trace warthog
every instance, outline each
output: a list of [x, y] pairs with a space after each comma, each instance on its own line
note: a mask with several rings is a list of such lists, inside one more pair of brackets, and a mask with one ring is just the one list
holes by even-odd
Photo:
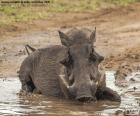
[[116, 101], [120, 101], [120, 96], [114, 91], [109, 88], [106, 87], [105, 80], [105, 74], [99, 70], [99, 65], [104, 58], [95, 51], [94, 47], [94, 43], [96, 40], [95, 36], [96, 32], [96, 28], [93, 32], [87, 29], [78, 29], [74, 28], [65, 34], [63, 32], [59, 31], [59, 35], [63, 46], [59, 45], [55, 45], [40, 49], [35, 49], [27, 45], [25, 49], [30, 48], [33, 52], [28, 54], [30, 55], [23, 61], [23, 62], [20, 68], [19, 74], [19, 78], [21, 82], [22, 86], [22, 90], [29, 92], [35, 92], [43, 94], [47, 96], [54, 96], [63, 98], [76, 99], [76, 100], [84, 102], [89, 101], [95, 101], [98, 99], [107, 99]]

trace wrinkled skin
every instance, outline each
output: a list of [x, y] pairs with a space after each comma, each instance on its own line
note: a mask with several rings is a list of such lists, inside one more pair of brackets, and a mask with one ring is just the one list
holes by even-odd
[[75, 28], [75, 29], [70, 30], [68, 33], [64, 34], [63, 32], [59, 31], [59, 35], [63, 46], [52, 46], [47, 48], [35, 50], [35, 48], [33, 51], [23, 62], [20, 68], [19, 75], [20, 80], [22, 84], [22, 89], [28, 92], [32, 92], [37, 91], [35, 92], [41, 93], [48, 96], [52, 96], [63, 97], [71, 99], [76, 99], [76, 100], [84, 102], [89, 101], [95, 101], [98, 99], [107, 99], [115, 101], [120, 101], [120, 96], [114, 91], [109, 88], [106, 87], [105, 80], [105, 74], [99, 70], [99, 65], [104, 58], [98, 54], [95, 50], [93, 45], [96, 40], [95, 36], [96, 32], [96, 30], [92, 32], [90, 30], [86, 29], [82, 29], [80, 30]]

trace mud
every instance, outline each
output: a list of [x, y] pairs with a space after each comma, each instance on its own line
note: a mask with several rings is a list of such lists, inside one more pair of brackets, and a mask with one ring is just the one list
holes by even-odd
[[108, 86], [111, 86], [111, 88], [115, 89], [121, 94], [122, 98], [121, 104], [118, 104], [106, 101], [97, 102], [96, 105], [92, 104], [85, 104], [81, 106], [81, 104], [71, 101], [63, 100], [59, 100], [55, 98], [48, 98], [41, 96], [31, 96], [29, 97], [16, 95], [20, 89], [20, 84], [17, 78], [17, 72], [22, 61], [27, 55], [24, 48], [24, 44], [28, 44], [34, 47], [39, 48], [45, 47], [49, 45], [56, 45], [60, 44], [57, 30], [61, 29], [64, 32], [75, 26], [80, 28], [85, 27], [92, 29], [96, 26], [97, 28], [97, 40], [95, 45], [98, 52], [105, 57], [103, 64], [107, 70], [117, 70], [120, 65], [123, 64], [129, 65], [133, 73], [133, 66], [135, 67], [140, 66], [140, 17], [139, 13], [140, 9], [140, 3], [136, 3], [130, 5], [126, 7], [122, 7], [113, 9], [106, 9], [95, 12], [91, 12], [63, 13], [57, 13], [51, 14], [47, 20], [36, 20], [32, 22], [27, 23], [23, 23], [13, 24], [16, 29], [11, 28], [9, 33], [8, 28], [4, 30], [0, 28], [0, 93], [2, 93], [0, 96], [0, 115], [11, 115], [9, 114], [18, 115], [24, 115], [28, 114], [33, 115], [45, 114], [52, 115], [84, 115], [115, 115], [115, 113], [123, 113], [119, 110], [126, 110], [127, 106], [131, 108], [137, 108], [140, 100], [139, 74], [126, 75], [124, 79], [129, 84], [125, 87], [116, 87], [114, 84], [113, 72], [107, 72], [108, 78], [107, 77]]
[[[93, 115], [100, 116], [106, 116], [111, 115], [109, 116], [117, 115], [115, 114], [119, 111], [125, 112], [128, 109], [138, 110], [140, 107], [140, 88], [139, 83], [131, 84], [132, 85], [126, 88], [120, 88], [114, 85], [114, 71], [108, 71], [106, 72], [107, 78], [107, 86], [112, 88], [113, 89], [118, 91], [121, 96], [122, 101], [121, 104], [113, 102], [107, 101], [99, 101], [95, 103], [81, 103], [74, 101], [64, 100], [56, 98], [45, 97], [45, 96], [35, 94], [33, 95], [20, 95], [20, 86], [21, 86], [19, 81], [18, 78], [14, 78], [10, 77], [6, 78], [0, 78], [0, 94], [1, 92], [0, 101], [0, 115], [6, 116], [10, 115], [14, 115], [16, 116], [21, 115], [42, 116], [69, 116], [95, 116]], [[137, 89], [134, 91], [133, 89], [134, 85]], [[140, 79], [140, 77], [135, 77], [139, 79]], [[134, 76], [133, 74], [134, 78], [136, 75]]]
[[[31, 22], [12, 24], [17, 27], [17, 30], [10, 31], [6, 30], [5, 30], [8, 34], [3, 33], [3, 28], [0, 28], [0, 37], [0, 57], [3, 57], [2, 54], [8, 54], [11, 52], [10, 54], [15, 54], [13, 53], [14, 51], [17, 55], [22, 55], [23, 53], [17, 53], [21, 51], [22, 52], [23, 48], [23, 45], [26, 43], [30, 44], [36, 47], [43, 47], [43, 45], [54, 44], [59, 44], [59, 38], [58, 40], [57, 30], [62, 29], [60, 30], [66, 31], [71, 28], [76, 26], [77, 27], [87, 27], [94, 30], [95, 25], [97, 28], [97, 37], [96, 48], [105, 58], [104, 66], [108, 69], [117, 69], [119, 65], [125, 62], [129, 64], [131, 64], [140, 65], [140, 38], [139, 40], [140, 32], [140, 21], [139, 23], [140, 17], [139, 13], [140, 9], [140, 3], [136, 3], [130, 5], [126, 7], [114, 8], [100, 10], [95, 12], [90, 11], [92, 12], [59, 13], [53, 13], [48, 16], [48, 19], [44, 20], [35, 20]], [[26, 28], [25, 31], [21, 31], [23, 28]], [[4, 61], [0, 58], [0, 62]], [[16, 50], [12, 51], [11, 48]]]
[[[9, 32], [9, 31], [4, 29], [8, 34], [3, 33], [3, 28], [0, 28], [0, 56], [1, 58], [2, 54], [7, 54], [13, 50], [9, 51], [10, 47], [11, 47], [16, 50], [14, 52], [22, 51], [23, 49], [23, 45], [26, 43], [37, 46], [42, 46], [42, 44], [46, 44], [46, 47], [50, 41], [51, 44], [58, 44], [59, 39], [57, 37], [57, 30], [61, 29], [65, 31], [72, 27], [88, 27], [93, 30], [95, 25], [97, 28], [97, 37], [96, 48], [104, 57], [105, 55], [105, 60], [104, 64], [107, 69], [115, 69], [121, 64], [125, 62], [129, 63], [130, 64], [139, 64], [140, 58], [139, 53], [140, 55], [140, 38], [139, 40], [140, 32], [140, 21], [139, 23], [140, 17], [139, 13], [140, 9], [140, 3], [135, 3], [125, 7], [113, 8], [100, 10], [95, 12], [95, 11], [86, 12], [64, 13], [53, 13], [48, 16], [48, 19], [44, 20], [35, 20], [31, 22], [21, 23], [14, 23], [13, 26], [17, 27], [17, 29]], [[26, 28], [25, 31], [21, 31], [23, 28]], [[0, 63], [3, 61], [0, 57]], [[16, 55], [20, 55], [22, 53], [20, 53]], [[9, 54], [13, 54], [15, 53], [11, 53]]]

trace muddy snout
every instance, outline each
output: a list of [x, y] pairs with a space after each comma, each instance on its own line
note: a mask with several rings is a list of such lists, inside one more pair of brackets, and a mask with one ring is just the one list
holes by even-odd
[[70, 89], [71, 94], [72, 94], [77, 101], [84, 102], [96, 101], [95, 95], [96, 89], [96, 85], [90, 84], [82, 84], [80, 85], [75, 86], [77, 85], [75, 85], [71, 86]]
[[83, 95], [81, 96], [76, 97], [76, 100], [82, 102], [87, 102], [96, 101], [96, 99], [92, 96]]

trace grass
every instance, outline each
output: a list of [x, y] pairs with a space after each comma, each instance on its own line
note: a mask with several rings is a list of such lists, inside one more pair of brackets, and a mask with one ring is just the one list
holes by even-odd
[[91, 11], [102, 8], [103, 7], [109, 7], [113, 5], [115, 6], [122, 5], [126, 6], [128, 4], [133, 2], [140, 1], [140, 0], [50, 0], [50, 4], [49, 4], [45, 6], [43, 5], [42, 7], [38, 6], [33, 6], [30, 4], [26, 6], [23, 6], [19, 4], [12, 5], [0, 6], [0, 27], [7, 25], [12, 25], [13, 23], [22, 22], [26, 22], [31, 21], [37, 19], [46, 19], [50, 13], [59, 12], [80, 12]]
[[33, 20], [38, 19], [47, 18], [47, 14], [48, 15], [46, 11], [47, 10], [43, 10], [46, 8], [39, 7], [33, 8], [35, 7], [24, 7], [8, 6], [3, 6], [5, 7], [0, 7], [0, 17], [1, 15], [0, 21], [0, 25], [11, 24], [17, 22], [24, 22]]
[[99, 9], [105, 7], [109, 7], [113, 5], [116, 6], [120, 6], [120, 5], [124, 6], [128, 5], [128, 4], [133, 2], [140, 1], [140, 0], [71, 0], [69, 3], [69, 0], [51, 0], [53, 1], [52, 4], [49, 5], [51, 6], [49, 10], [55, 12], [75, 12], [82, 11], [80, 12], [85, 11], [94, 10]]

